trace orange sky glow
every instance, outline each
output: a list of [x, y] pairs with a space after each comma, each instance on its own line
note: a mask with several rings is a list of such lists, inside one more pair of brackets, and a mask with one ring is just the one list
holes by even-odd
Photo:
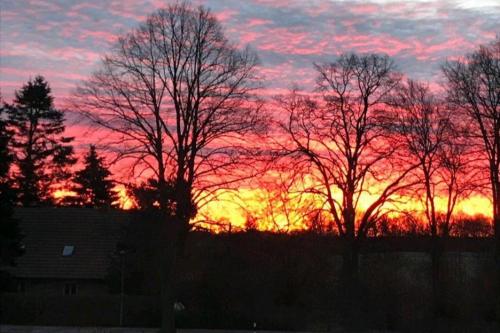
[[[241, 189], [237, 193], [229, 192], [220, 195], [219, 200], [210, 202], [200, 210], [198, 215], [191, 221], [194, 225], [217, 231], [228, 231], [230, 227], [234, 230], [243, 230], [250, 213], [258, 220], [257, 229], [264, 231], [279, 231], [292, 232], [307, 229], [298, 211], [300, 204], [292, 199], [289, 205], [291, 213], [287, 216], [278, 209], [269, 214], [270, 205], [280, 208], [280, 201], [262, 200], [269, 197], [267, 191], [260, 189]], [[476, 194], [459, 201], [456, 208], [456, 215], [463, 215], [471, 217], [480, 216], [492, 217], [492, 206], [490, 200], [484, 196]], [[397, 211], [412, 211], [423, 216], [423, 207], [422, 203], [414, 199], [399, 197], [396, 202], [385, 204], [386, 209], [394, 210], [393, 215], [398, 215]], [[117, 186], [116, 190], [119, 194], [119, 207], [126, 210], [133, 209], [135, 205], [133, 199], [128, 196], [126, 189], [122, 186]], [[362, 195], [360, 202], [360, 209], [363, 210], [375, 200], [376, 195]], [[73, 194], [73, 192], [62, 190], [54, 191], [54, 198], [60, 198]], [[437, 211], [444, 212], [446, 208], [446, 202], [441, 198], [437, 198]], [[221, 223], [213, 226], [212, 222]]]

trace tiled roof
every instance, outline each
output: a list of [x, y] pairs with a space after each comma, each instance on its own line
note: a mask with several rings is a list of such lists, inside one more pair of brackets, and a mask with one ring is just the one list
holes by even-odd
[[[129, 219], [129, 213], [117, 210], [104, 210], [88, 208], [16, 208], [14, 216], [19, 219], [19, 224], [25, 236], [23, 243], [27, 246], [24, 255], [16, 259], [17, 265], [10, 270], [12, 274], [19, 277], [34, 278], [94, 279], [104, 279], [108, 271], [110, 259], [114, 252], [124, 226]], [[63, 246], [75, 246], [72, 255], [63, 256]]]

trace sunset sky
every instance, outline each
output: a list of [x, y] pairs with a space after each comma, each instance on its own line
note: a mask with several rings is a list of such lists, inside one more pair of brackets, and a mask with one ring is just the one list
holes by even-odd
[[[322, 0], [300, 1], [268, 0], [214, 0], [193, 2], [203, 4], [212, 9], [223, 23], [230, 39], [243, 45], [248, 43], [259, 53], [269, 92], [275, 93], [295, 82], [309, 89], [314, 79], [311, 63], [335, 59], [339, 53], [348, 51], [367, 52], [384, 52], [395, 58], [400, 69], [411, 77], [438, 83], [440, 65], [444, 60], [460, 56], [477, 45], [492, 40], [500, 30], [500, 2], [496, 0], [432, 1], [403, 1], [387, 0], [365, 1], [340, 1]], [[145, 16], [168, 2], [131, 0], [104, 1], [38, 0], [2, 1], [0, 17], [1, 90], [3, 98], [8, 101], [12, 98], [14, 90], [36, 74], [44, 75], [52, 86], [56, 101], [60, 105], [79, 80], [86, 78], [97, 66], [100, 58], [109, 48], [116, 36], [127, 32], [145, 18]]]
[[[332, 60], [339, 54], [347, 51], [365, 52], [382, 52], [394, 57], [399, 69], [410, 77], [429, 82], [434, 89], [439, 89], [441, 64], [447, 59], [453, 59], [474, 49], [477, 45], [491, 41], [500, 31], [500, 0], [426, 1], [407, 1], [385, 0], [364, 1], [300, 0], [210, 0], [192, 2], [209, 7], [222, 22], [229, 39], [242, 46], [248, 44], [257, 51], [261, 61], [261, 71], [265, 79], [266, 94], [270, 96], [284, 92], [294, 83], [307, 90], [312, 89], [315, 77], [311, 63]], [[1, 1], [0, 22], [0, 86], [2, 98], [10, 103], [16, 90], [28, 80], [38, 74], [43, 75], [51, 85], [57, 106], [64, 109], [66, 99], [77, 84], [97, 68], [101, 57], [107, 52], [116, 37], [129, 31], [156, 9], [165, 5], [170, 1], [115, 0], [111, 1], [93, 0], [88, 1], [54, 0]], [[74, 116], [68, 114], [68, 134], [76, 136], [76, 148], [86, 147], [89, 137], [84, 138]]]

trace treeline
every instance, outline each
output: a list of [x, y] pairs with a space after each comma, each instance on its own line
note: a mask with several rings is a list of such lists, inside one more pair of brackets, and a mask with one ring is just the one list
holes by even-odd
[[[340, 236], [332, 225], [324, 225], [318, 224], [316, 219], [302, 219], [303, 227], [292, 230], [285, 228], [269, 228], [265, 230], [260, 229], [258, 223], [259, 219], [253, 217], [249, 217], [242, 226], [235, 226], [227, 221], [222, 221], [204, 220], [194, 225], [193, 229], [197, 231], [207, 231], [221, 233], [256, 232], [256, 231], [277, 233], [278, 234], [296, 234], [307, 233], [330, 236]], [[420, 216], [410, 212], [406, 212], [400, 215], [382, 217], [372, 224], [367, 232], [367, 237], [371, 238], [384, 237], [414, 237], [427, 236], [430, 234], [427, 226]], [[456, 214], [449, 226], [447, 238], [489, 238], [493, 236], [493, 230], [491, 222], [491, 218], [485, 215], [478, 215], [472, 216], [465, 214]], [[438, 233], [442, 234], [441, 229]]]

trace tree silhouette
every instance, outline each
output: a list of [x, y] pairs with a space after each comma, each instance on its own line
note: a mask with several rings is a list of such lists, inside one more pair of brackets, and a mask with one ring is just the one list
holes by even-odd
[[103, 157], [98, 156], [95, 146], [91, 145], [88, 152], [85, 156], [84, 161], [84, 168], [76, 172], [73, 180], [76, 185], [74, 191], [77, 195], [77, 201], [79, 205], [94, 207], [111, 207], [118, 199], [117, 193], [113, 191], [114, 183], [110, 178], [111, 173], [106, 167]]
[[16, 94], [14, 105], [8, 107], [9, 127], [13, 132], [12, 144], [14, 155], [14, 162], [18, 170], [15, 179], [19, 192], [19, 199], [22, 205], [27, 206], [43, 203], [50, 203], [52, 199], [52, 192], [57, 184], [69, 179], [71, 175], [67, 168], [77, 162], [73, 155], [73, 148], [69, 143], [74, 139], [61, 136], [65, 129], [63, 112], [53, 108], [53, 99], [49, 85], [42, 76], [37, 76], [34, 80], [30, 80]]
[[[391, 103], [397, 108], [396, 112], [389, 113], [394, 116], [390, 121], [395, 133], [400, 135], [408, 155], [409, 162], [418, 165], [412, 176], [416, 177], [414, 198], [422, 201], [426, 219], [432, 242], [431, 250], [433, 293], [435, 312], [436, 316], [442, 308], [442, 287], [440, 281], [442, 246], [441, 237], [447, 237], [449, 233], [451, 220], [458, 200], [472, 187], [469, 177], [467, 146], [463, 143], [459, 121], [454, 118], [452, 112], [443, 101], [437, 99], [426, 85], [411, 80], [400, 85], [391, 96]], [[437, 204], [438, 197], [445, 199], [446, 210], [442, 212], [438, 211]]]
[[[473, 126], [469, 140], [469, 144], [477, 144], [481, 149], [481, 156], [485, 158], [487, 171], [491, 188], [493, 208], [493, 218], [496, 249], [497, 273], [500, 277], [500, 37], [497, 37], [491, 44], [481, 46], [475, 51], [456, 61], [448, 62], [443, 66], [443, 72], [446, 79], [447, 94], [449, 102], [458, 110], [463, 112]], [[497, 289], [500, 296], [500, 279], [498, 279]]]
[[[4, 118], [5, 109], [2, 104], [0, 107], [0, 268], [5, 265], [9, 265], [13, 264], [15, 258], [21, 254], [21, 244], [22, 236], [18, 226], [17, 220], [12, 217], [13, 211], [13, 206], [16, 198], [9, 175], [10, 168], [13, 157], [9, 150], [9, 144], [12, 134], [7, 128], [7, 124]], [[1, 271], [0, 273], [0, 281], [2, 280]]]
[[133, 184], [129, 185], [128, 194], [133, 198], [136, 205], [138, 209], [143, 211], [160, 210], [160, 202], [162, 199], [167, 201], [167, 204], [163, 204], [163, 209], [171, 211], [173, 209], [172, 205], [173, 201], [174, 188], [172, 183], [165, 184], [162, 188], [165, 193], [159, 194], [157, 180], [153, 178], [151, 178], [146, 181], [138, 185]]
[[[174, 301], [173, 286], [177, 256], [190, 228], [189, 220], [194, 217], [201, 202], [205, 202], [217, 194], [217, 190], [232, 186], [251, 173], [236, 169], [249, 149], [243, 142], [251, 139], [263, 117], [254, 103], [255, 99], [252, 92], [258, 87], [255, 72], [257, 56], [248, 49], [240, 50], [228, 41], [218, 20], [210, 11], [202, 7], [193, 8], [188, 2], [180, 2], [159, 10], [151, 15], [137, 28], [119, 39], [112, 52], [105, 57], [100, 70], [78, 88], [75, 98], [75, 106], [94, 123], [112, 131], [117, 139], [114, 146], [119, 153], [119, 158], [134, 159], [133, 165], [137, 173], [149, 171], [155, 177], [160, 199], [158, 203], [164, 216], [165, 258], [163, 262], [162, 319], [162, 332], [174, 332], [173, 305]], [[173, 183], [173, 199], [165, 197], [169, 191], [163, 189]]]
[[392, 113], [397, 116], [392, 121], [396, 132], [400, 134], [405, 143], [409, 155], [418, 165], [417, 172], [419, 189], [424, 192], [416, 195], [424, 198], [425, 215], [427, 219], [432, 237], [438, 237], [438, 214], [436, 206], [436, 198], [438, 194], [436, 177], [440, 166], [439, 153], [451, 134], [452, 130], [451, 120], [446, 110], [440, 106], [426, 86], [414, 81], [410, 81], [400, 85], [394, 95], [393, 103], [397, 106], [400, 112]]
[[[318, 74], [317, 87], [323, 98], [319, 100], [303, 96], [294, 91], [289, 96], [277, 99], [286, 116], [281, 116], [280, 126], [285, 142], [277, 143], [285, 155], [284, 160], [287, 164], [293, 158], [294, 168], [303, 170], [302, 183], [304, 194], [317, 196], [318, 206], [327, 214], [345, 243], [345, 250], [343, 260], [343, 277], [347, 291], [346, 302], [353, 302], [357, 299], [359, 247], [370, 227], [385, 214], [383, 205], [395, 194], [410, 185], [404, 179], [414, 166], [408, 167], [406, 161], [397, 159], [398, 153], [402, 146], [395, 140], [391, 140], [390, 133], [384, 123], [385, 109], [383, 105], [384, 100], [400, 80], [400, 74], [396, 72], [393, 63], [388, 57], [374, 54], [368, 55], [344, 54], [331, 64], [314, 65]], [[363, 210], [360, 206], [361, 196], [368, 192], [377, 196]], [[356, 304], [347, 304], [349, 310], [353, 310]], [[376, 187], [378, 193], [373, 192], [372, 186]]]

